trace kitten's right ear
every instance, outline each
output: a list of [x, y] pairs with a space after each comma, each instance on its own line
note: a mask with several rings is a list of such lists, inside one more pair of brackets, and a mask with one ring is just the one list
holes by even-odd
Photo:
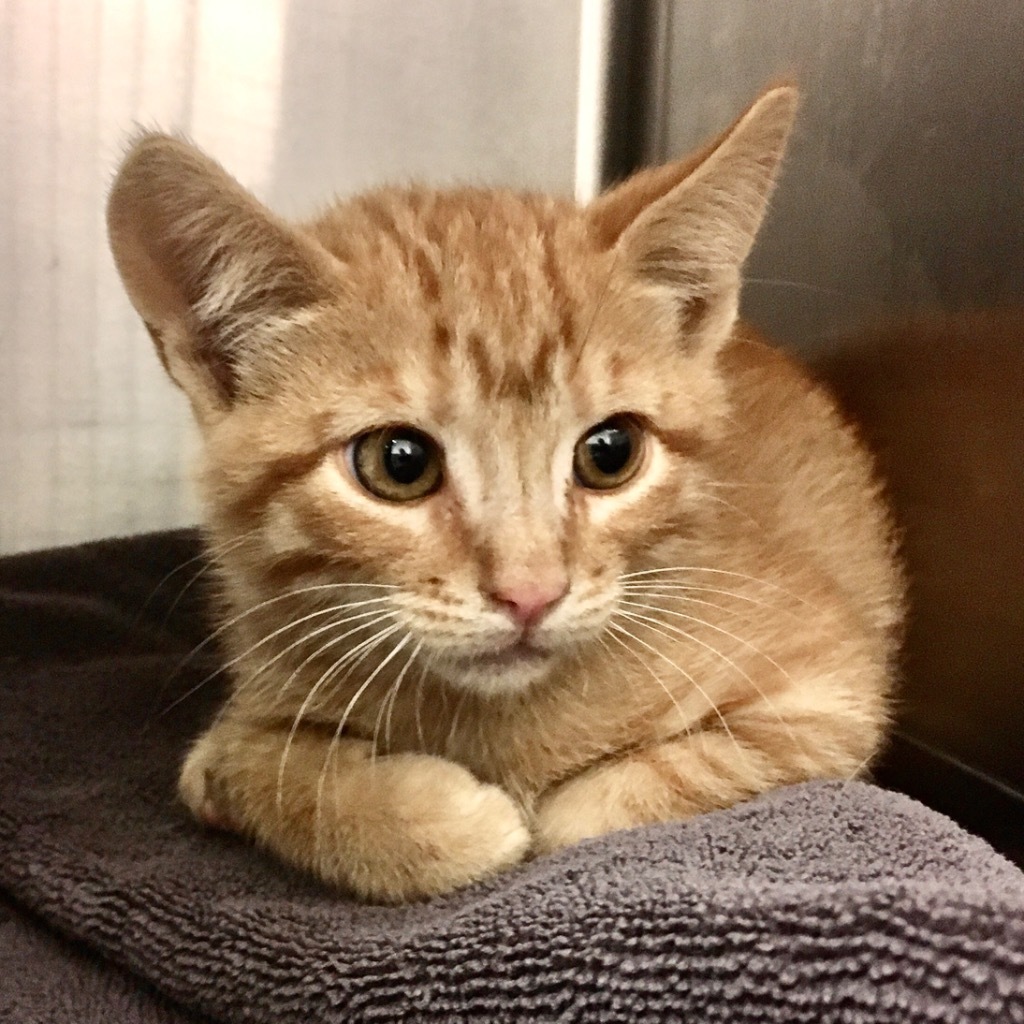
[[791, 86], [779, 86], [764, 93], [716, 140], [692, 157], [640, 172], [595, 200], [586, 212], [598, 243], [617, 252], [626, 271], [656, 289], [674, 296], [678, 304], [679, 320], [689, 346], [711, 351], [727, 337], [736, 316], [741, 268], [750, 251], [767, 208], [798, 105], [798, 92]]
[[187, 394], [201, 428], [213, 422], [256, 385], [259, 350], [273, 344], [272, 326], [329, 297], [332, 256], [270, 212], [212, 160], [181, 139], [148, 132], [135, 139], [115, 179], [107, 205], [108, 232], [114, 259], [131, 301], [145, 323], [169, 374]]

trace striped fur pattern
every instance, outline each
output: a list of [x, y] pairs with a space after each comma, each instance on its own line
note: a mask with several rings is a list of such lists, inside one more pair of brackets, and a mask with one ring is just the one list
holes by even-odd
[[[539, 195], [480, 189], [385, 188], [334, 205], [305, 225], [284, 223], [187, 142], [151, 133], [136, 140], [115, 181], [108, 209], [112, 248], [127, 289], [172, 377], [187, 393], [206, 442], [200, 477], [209, 549], [219, 580], [218, 628], [234, 692], [183, 764], [180, 795], [201, 821], [249, 836], [281, 857], [360, 897], [396, 902], [440, 893], [592, 835], [720, 808], [790, 781], [856, 775], [877, 751], [884, 727], [903, 596], [888, 517], [868, 458], [831, 403], [797, 366], [736, 322], [741, 269], [764, 213], [796, 107], [791, 87], [768, 91], [727, 131], [695, 157], [639, 174], [585, 207]], [[368, 432], [400, 423], [434, 440], [443, 466], [440, 487], [412, 501], [385, 500], [368, 491], [353, 468], [354, 443]], [[628, 416], [640, 436], [635, 475], [607, 491], [583, 486], [573, 464], [579, 440], [612, 416]]]

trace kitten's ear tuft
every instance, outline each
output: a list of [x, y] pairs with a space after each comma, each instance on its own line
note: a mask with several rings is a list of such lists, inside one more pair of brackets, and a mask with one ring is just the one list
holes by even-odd
[[799, 95], [793, 86], [781, 86], [765, 92], [728, 130], [701, 151], [681, 161], [640, 172], [594, 201], [586, 213], [598, 242], [621, 252], [627, 270], [650, 284], [673, 290], [683, 302], [682, 324], [693, 328], [717, 311], [722, 314], [714, 318], [718, 334], [728, 319], [727, 331], [734, 319], [741, 266], [751, 249], [768, 204], [797, 109]]
[[183, 140], [157, 133], [145, 133], [135, 139], [114, 181], [106, 209], [111, 250], [130, 299], [143, 320], [171, 377], [187, 392], [201, 426], [217, 417], [245, 390], [245, 372], [256, 356], [255, 347], [268, 344], [266, 324], [283, 321], [329, 296], [331, 258], [323, 249], [272, 214], [215, 162]]

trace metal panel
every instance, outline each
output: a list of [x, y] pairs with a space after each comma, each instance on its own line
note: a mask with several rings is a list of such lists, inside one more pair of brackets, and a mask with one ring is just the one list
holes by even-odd
[[823, 344], [839, 329], [882, 313], [923, 307], [951, 309], [1024, 301], [1024, 5], [1015, 0], [681, 0], [654, 5], [666, 21], [665, 94], [645, 125], [648, 159], [668, 159], [724, 127], [774, 77], [793, 76], [806, 97], [781, 187], [751, 264], [744, 312], [776, 337], [809, 347]]

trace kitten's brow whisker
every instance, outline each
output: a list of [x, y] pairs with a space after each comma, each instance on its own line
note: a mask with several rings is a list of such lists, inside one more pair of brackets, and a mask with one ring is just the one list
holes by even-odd
[[843, 294], [837, 289], [814, 284], [807, 282], [795, 281], [787, 279], [751, 277], [744, 275], [743, 279], [744, 285], [756, 285], [776, 287], [786, 287], [798, 290], [802, 290], [824, 295], [837, 296]]
[[620, 253], [617, 249], [613, 254], [609, 269], [600, 294], [596, 302], [590, 319], [577, 350], [574, 366], [578, 367], [581, 363], [585, 348], [590, 338], [599, 313], [607, 297], [614, 274], [620, 259]]
[[138, 615], [134, 623], [135, 627], [157, 593], [175, 576], [180, 572], [199, 561], [205, 561], [204, 566], [196, 575], [192, 577], [175, 600], [167, 614], [169, 616], [186, 590], [194, 583], [196, 579], [212, 567], [214, 561], [209, 557], [213, 554], [222, 554], [238, 546], [255, 536], [258, 531], [253, 530], [215, 545], [204, 545], [203, 550], [178, 565], [167, 573], [154, 587], [139, 610]]
[[[696, 681], [693, 676], [684, 670], [657, 648], [641, 639], [618, 623], [612, 622], [612, 628], [630, 637], [677, 670], [696, 690], [705, 700], [729, 737], [740, 756], [745, 757], [749, 762], [750, 758], [749, 753], [743, 749], [736, 739], [728, 723], [715, 702], [710, 696]], [[659, 631], [644, 622], [636, 622], [637, 625], [643, 626], [657, 633]], [[617, 613], [633, 622], [632, 617], [624, 613]]]
[[735, 513], [754, 527], [759, 530], [764, 531], [765, 527], [763, 523], [757, 520], [747, 512], [728, 500], [712, 494], [705, 494], [704, 499], [718, 504], [726, 508]]

